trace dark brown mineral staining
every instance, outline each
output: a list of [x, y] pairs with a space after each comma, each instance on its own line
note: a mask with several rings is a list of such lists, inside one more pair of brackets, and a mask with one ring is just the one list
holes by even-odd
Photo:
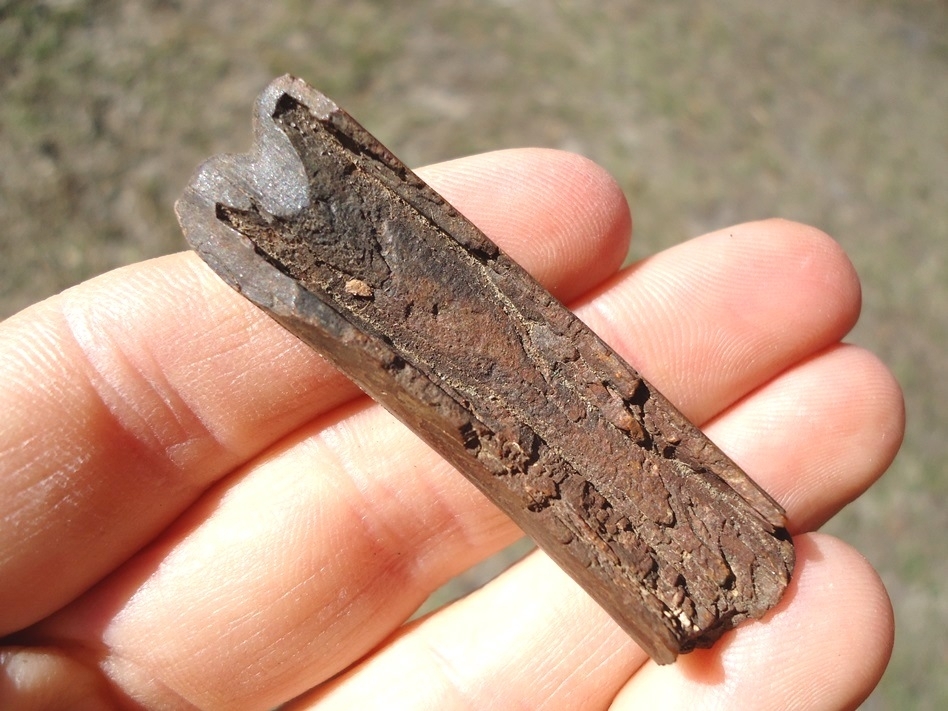
[[778, 602], [788, 583], [795, 559], [783, 510], [645, 380], [486, 237], [335, 104], [295, 77], [276, 79], [257, 100], [253, 153], [212, 158], [199, 169], [176, 208], [189, 243], [225, 281], [334, 363], [441, 454], [497, 504], [626, 629], [658, 663], [670, 663], [680, 653], [711, 645], [721, 634], [747, 618], [760, 617]]

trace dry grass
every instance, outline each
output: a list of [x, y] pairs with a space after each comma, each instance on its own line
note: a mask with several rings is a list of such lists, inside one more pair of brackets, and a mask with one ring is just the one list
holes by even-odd
[[904, 450], [885, 481], [828, 527], [860, 547], [881, 570], [896, 605], [900, 635], [889, 673], [866, 708], [944, 708], [948, 703], [948, 615], [948, 539], [947, 478], [948, 379], [943, 376], [948, 335], [948, 82], [948, 6], [938, 0], [765, 3], [731, 0], [712, 10], [699, 4], [613, 1], [589, 5], [528, 0], [478, 3], [407, 2], [389, 11], [384, 3], [355, 0], [313, 2], [48, 0], [0, 4], [0, 317], [105, 269], [184, 247], [170, 207], [194, 166], [211, 152], [246, 148], [251, 100], [270, 77], [291, 70], [335, 97], [412, 165], [508, 146], [545, 145], [582, 152], [609, 168], [625, 187], [637, 218], [636, 257], [698, 233], [742, 220], [777, 214], [812, 223], [835, 235], [850, 253], [866, 285], [864, 317], [852, 338], [885, 357], [906, 387], [910, 426]]

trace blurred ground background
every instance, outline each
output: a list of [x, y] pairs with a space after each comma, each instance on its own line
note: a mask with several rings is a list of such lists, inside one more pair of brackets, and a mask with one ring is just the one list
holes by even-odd
[[[704, 231], [773, 214], [812, 223], [834, 235], [847, 249], [864, 281], [864, 314], [851, 339], [878, 352], [895, 371], [906, 391], [910, 427], [903, 450], [885, 480], [826, 527], [859, 547], [881, 571], [897, 610], [897, 643], [890, 669], [865, 709], [948, 709], [948, 475], [948, 378], [945, 373], [948, 318], [948, 4], [942, 0], [798, 0], [790, 4], [732, 0], [711, 4], [617, 0], [596, 3], [499, 0], [471, 3], [429, 2], [190, 0], [57, 0], [0, 3], [0, 318], [105, 269], [184, 248], [171, 207], [194, 167], [210, 153], [248, 148], [252, 100], [271, 77], [292, 71], [336, 99], [410, 165], [418, 165], [502, 147], [540, 145], [581, 152], [608, 168], [627, 191], [637, 223], [632, 257], [641, 257]], [[448, 595], [482, 579], [480, 571], [455, 584]]]

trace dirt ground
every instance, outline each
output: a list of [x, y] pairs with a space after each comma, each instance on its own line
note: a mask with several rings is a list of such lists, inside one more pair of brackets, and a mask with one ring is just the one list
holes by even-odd
[[895, 371], [906, 391], [910, 427], [902, 453], [884, 480], [826, 528], [858, 546], [882, 573], [897, 610], [896, 655], [867, 708], [948, 708], [948, 476], [948, 378], [944, 377], [948, 339], [948, 7], [944, 0], [799, 0], [791, 4], [733, 0], [712, 4], [615, 0], [597, 3], [497, 0], [466, 4], [437, 1], [391, 3], [348, 0], [257, 2], [246, 0], [57, 0], [0, 3], [0, 317], [115, 266], [184, 248], [171, 207], [195, 165], [210, 153], [247, 148], [251, 101], [270, 78], [289, 70], [335, 98], [413, 166], [507, 146], [541, 145], [581, 152], [608, 168], [625, 188], [636, 218], [635, 259], [710, 229], [774, 214], [814, 224], [834, 235], [847, 249], [864, 281], [864, 314], [851, 339], [879, 353]]

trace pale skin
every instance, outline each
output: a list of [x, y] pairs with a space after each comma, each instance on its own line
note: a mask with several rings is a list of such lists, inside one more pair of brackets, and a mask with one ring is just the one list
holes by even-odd
[[580, 157], [547, 150], [497, 152], [432, 167], [420, 173], [654, 383], [787, 509], [799, 560], [788, 595], [766, 619], [741, 626], [714, 647], [659, 668], [546, 555], [536, 552], [474, 594], [419, 621], [405, 621], [440, 584], [519, 537], [518, 529], [461, 477], [331, 367], [219, 280], [194, 254], [181, 253], [112, 272], [32, 307], [0, 324], [0, 632], [0, 708], [271, 708], [290, 701], [289, 709], [426, 708], [636, 709], [641, 708], [841, 709], [855, 707], [876, 685], [892, 649], [893, 619], [885, 589], [867, 561], [842, 541], [811, 532], [866, 489], [887, 467], [901, 442], [904, 424], [901, 394], [892, 376], [873, 354], [842, 342], [861, 309], [858, 278], [839, 245], [815, 229], [781, 220], [744, 224], [694, 239], [618, 273], [630, 236], [630, 214], [619, 189], [602, 170]]

